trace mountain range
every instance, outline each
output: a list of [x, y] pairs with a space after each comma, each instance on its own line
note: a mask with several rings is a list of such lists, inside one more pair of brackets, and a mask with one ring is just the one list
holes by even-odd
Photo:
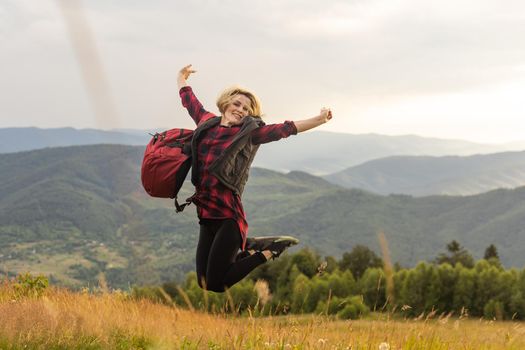
[[[283, 172], [298, 170], [317, 175], [326, 175], [341, 171], [368, 161], [391, 156], [435, 156], [456, 155], [461, 156], [521, 150], [525, 150], [525, 143], [518, 143], [497, 145], [481, 144], [463, 141], [428, 138], [410, 135], [402, 136], [390, 136], [371, 134], [352, 134], [318, 131], [312, 131], [277, 142], [266, 144], [260, 149], [253, 165]], [[49, 147], [100, 144], [146, 145], [154, 130], [136, 130], [124, 129], [107, 131], [101, 130], [64, 128], [50, 129], [28, 128], [0, 128], [0, 153], [8, 153], [38, 149]]]
[[433, 157], [427, 156], [402, 156], [388, 157], [370, 161], [364, 163], [324, 177], [327, 181], [349, 188], [358, 188], [380, 194], [408, 194], [416, 196], [422, 196], [438, 194], [445, 195], [469, 195], [481, 193], [500, 188], [510, 188], [525, 186], [525, 151], [519, 152], [506, 152], [486, 155]]
[[[53, 148], [0, 155], [0, 269], [7, 273], [29, 271], [50, 274], [55, 282], [72, 286], [78, 286], [95, 283], [100, 273], [104, 273], [110, 285], [124, 288], [132, 284], [150, 284], [168, 280], [182, 279], [185, 273], [192, 270], [198, 229], [194, 208], [190, 206], [182, 214], [175, 214], [171, 200], [147, 197], [141, 186], [139, 176], [143, 147], [116, 145], [93, 145]], [[291, 234], [301, 239], [301, 247], [309, 246], [321, 254], [338, 257], [357, 244], [364, 244], [379, 252], [377, 232], [385, 231], [393, 261], [410, 267], [419, 261], [434, 259], [452, 239], [457, 240], [479, 259], [488, 245], [495, 244], [505, 266], [525, 266], [525, 186], [514, 189], [500, 189], [472, 196], [437, 196], [415, 197], [404, 195], [380, 195], [357, 189], [347, 189], [305, 172], [293, 171], [286, 174], [266, 169], [253, 168], [243, 200], [250, 225], [250, 235]], [[184, 198], [193, 192], [190, 184], [186, 183], [179, 197]]]

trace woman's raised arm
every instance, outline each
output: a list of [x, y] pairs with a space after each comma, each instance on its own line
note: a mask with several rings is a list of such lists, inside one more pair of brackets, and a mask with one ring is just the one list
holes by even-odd
[[190, 64], [181, 69], [178, 74], [177, 81], [179, 90], [183, 87], [187, 86], [187, 80], [190, 75], [196, 72], [196, 71], [192, 69], [192, 65]]
[[178, 76], [177, 81], [179, 88], [179, 93], [183, 107], [185, 107], [190, 115], [197, 125], [206, 120], [215, 116], [214, 114], [207, 111], [202, 105], [195, 95], [191, 87], [187, 84], [186, 80], [191, 74], [197, 72], [192, 69], [191, 64], [182, 68], [179, 72]]
[[323, 108], [318, 116], [307, 119], [296, 121], [289, 121], [279, 124], [274, 124], [262, 126], [256, 129], [252, 133], [252, 144], [262, 144], [280, 140], [294, 134], [314, 128], [323, 124], [332, 119], [331, 109]]
[[294, 121], [298, 133], [317, 127], [327, 122], [332, 119], [332, 114], [331, 109], [323, 108], [318, 116], [307, 119], [296, 121]]

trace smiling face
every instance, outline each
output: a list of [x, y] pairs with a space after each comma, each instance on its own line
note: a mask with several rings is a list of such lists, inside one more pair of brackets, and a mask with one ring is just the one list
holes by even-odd
[[217, 101], [217, 106], [221, 114], [221, 125], [228, 126], [239, 125], [243, 123], [243, 119], [248, 115], [254, 117], [261, 118], [262, 113], [260, 101], [255, 94], [239, 86], [233, 86], [222, 91], [219, 95]]
[[221, 125], [226, 126], [231, 126], [243, 124], [242, 123], [243, 118], [250, 114], [251, 106], [251, 100], [246, 96], [242, 94], [235, 94], [231, 99], [230, 103], [226, 107], [222, 116], [221, 121]]

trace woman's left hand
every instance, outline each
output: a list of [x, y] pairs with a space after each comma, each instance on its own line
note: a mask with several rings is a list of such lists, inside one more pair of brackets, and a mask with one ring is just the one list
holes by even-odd
[[332, 113], [330, 109], [328, 108], [323, 107], [321, 110], [320, 115], [321, 118], [323, 123], [325, 123], [332, 119]]
[[293, 121], [296, 127], [298, 133], [312, 129], [317, 127], [327, 122], [332, 119], [332, 111], [328, 108], [322, 108], [319, 115], [311, 118], [297, 121]]

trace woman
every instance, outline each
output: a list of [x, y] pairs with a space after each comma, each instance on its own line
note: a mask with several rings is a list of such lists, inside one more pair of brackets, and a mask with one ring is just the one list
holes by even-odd
[[[222, 292], [239, 281], [255, 268], [270, 259], [277, 257], [288, 247], [298, 242], [294, 237], [270, 237], [252, 240], [247, 245], [247, 236], [248, 226], [241, 201], [241, 196], [248, 177], [249, 168], [260, 144], [271, 142], [314, 128], [327, 122], [332, 118], [331, 111], [323, 108], [318, 116], [308, 119], [293, 122], [289, 121], [279, 124], [265, 125], [260, 117], [261, 109], [259, 100], [254, 94], [244, 89], [236, 87], [224, 90], [216, 101], [221, 116], [216, 116], [204, 109], [187, 83], [188, 77], [195, 72], [190, 64], [180, 70], [177, 80], [182, 103], [197, 124], [192, 143], [192, 182], [197, 189], [191, 200], [196, 206], [199, 219], [200, 233], [196, 256], [196, 266], [198, 282], [201, 288], [218, 292]], [[236, 254], [241, 247], [244, 253]]]

